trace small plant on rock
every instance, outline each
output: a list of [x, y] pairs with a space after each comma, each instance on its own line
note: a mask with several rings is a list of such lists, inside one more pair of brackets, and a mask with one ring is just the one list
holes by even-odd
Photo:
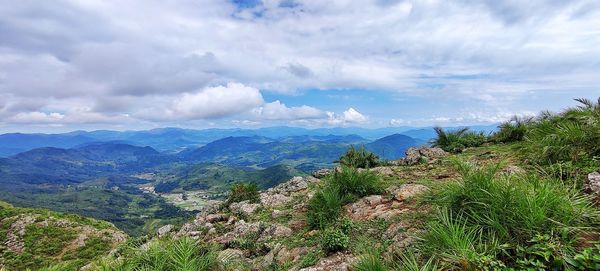
[[324, 251], [328, 254], [346, 250], [349, 246], [350, 240], [349, 236], [339, 229], [331, 227], [325, 230], [322, 234], [321, 244]]

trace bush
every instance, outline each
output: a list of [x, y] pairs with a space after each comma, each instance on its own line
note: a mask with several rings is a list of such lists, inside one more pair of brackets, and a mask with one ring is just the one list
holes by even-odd
[[440, 127], [433, 127], [438, 137], [432, 141], [432, 146], [442, 148], [444, 151], [456, 153], [461, 151], [468, 147], [477, 147], [483, 145], [487, 140], [487, 136], [482, 132], [477, 133], [469, 130], [469, 128], [463, 128], [455, 130], [449, 131], [444, 131], [444, 129]]
[[523, 144], [523, 152], [528, 154], [530, 158], [541, 164], [551, 164], [559, 162], [571, 161], [576, 164], [583, 163], [589, 163], [595, 160], [596, 166], [600, 155], [600, 115], [600, 98], [596, 103], [586, 99], [575, 99], [583, 105], [576, 108], [572, 108], [564, 111], [558, 114], [553, 114], [547, 113], [543, 114], [532, 124], [525, 137], [525, 144]]
[[341, 156], [338, 162], [342, 165], [347, 167], [358, 168], [369, 168], [378, 166], [382, 163], [377, 155], [373, 153], [366, 150], [363, 145], [358, 151], [354, 146], [351, 146], [344, 155]]
[[340, 194], [346, 196], [361, 197], [379, 193], [383, 191], [381, 178], [375, 173], [368, 171], [364, 171], [360, 172], [354, 168], [342, 167], [341, 171], [336, 171], [330, 179], [330, 185], [336, 187]]
[[257, 183], [236, 183], [231, 187], [229, 195], [227, 201], [228, 204], [236, 202], [246, 201], [247, 200], [253, 203], [259, 202], [260, 198], [259, 189]]
[[335, 222], [338, 217], [341, 213], [344, 200], [337, 187], [329, 186], [316, 192], [309, 202], [307, 217], [309, 226], [314, 229], [322, 229]]
[[428, 231], [424, 238], [425, 250], [432, 255], [440, 257], [462, 269], [478, 269], [491, 270], [505, 266], [520, 268], [552, 268], [557, 265], [566, 266], [565, 258], [575, 251], [572, 240], [577, 240], [580, 233], [592, 230], [598, 225], [600, 214], [592, 204], [589, 197], [581, 195], [565, 186], [561, 181], [541, 179], [535, 176], [509, 176], [498, 173], [499, 167], [478, 168], [465, 163], [458, 163], [460, 170], [463, 175], [462, 181], [446, 186], [437, 201], [444, 209], [438, 214], [437, 219], [428, 224]]
[[214, 248], [202, 245], [196, 241], [187, 237], [176, 239], [160, 240], [152, 242], [145, 250], [137, 246], [125, 248], [120, 256], [120, 260], [111, 261], [106, 261], [99, 263], [98, 270], [153, 270], [157, 271], [186, 270], [203, 271], [214, 270], [218, 268], [217, 254]]
[[492, 139], [496, 142], [505, 143], [514, 142], [523, 140], [527, 132], [529, 127], [532, 122], [532, 118], [522, 118], [515, 116], [510, 120], [503, 123], [499, 126], [499, 130], [492, 135]]
[[350, 238], [343, 232], [339, 229], [331, 227], [323, 231], [321, 238], [321, 244], [324, 251], [328, 254], [346, 250], [348, 247], [350, 242]]
[[353, 266], [352, 270], [359, 271], [387, 271], [392, 270], [386, 266], [385, 262], [381, 258], [381, 254], [377, 251], [371, 251], [358, 258], [357, 262]]

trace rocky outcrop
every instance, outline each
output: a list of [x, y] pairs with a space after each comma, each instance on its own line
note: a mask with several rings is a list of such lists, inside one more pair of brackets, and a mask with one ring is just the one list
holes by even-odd
[[586, 188], [590, 193], [595, 194], [599, 201], [600, 199], [600, 173], [598, 172], [595, 172], [588, 174], [587, 179]]
[[301, 269], [298, 271], [346, 271], [351, 270], [352, 264], [356, 261], [356, 257], [355, 257], [348, 253], [337, 253], [320, 260], [315, 266]]
[[325, 177], [333, 173], [334, 171], [331, 169], [321, 169], [314, 171], [312, 174], [313, 177], [320, 179]]
[[430, 190], [429, 188], [423, 185], [417, 184], [404, 184], [399, 186], [393, 186], [387, 189], [388, 193], [396, 200], [401, 201], [408, 201], [416, 196], [424, 193]]
[[405, 152], [406, 156], [403, 158], [392, 162], [392, 164], [397, 165], [413, 165], [425, 162], [429, 163], [444, 157], [448, 155], [445, 151], [440, 148], [434, 147], [433, 148], [424, 146], [422, 147], [411, 147]]
[[157, 231], [157, 234], [159, 238], [166, 236], [169, 233], [173, 230], [174, 226], [170, 224], [160, 227]]
[[239, 214], [246, 215], [246, 216], [250, 215], [256, 211], [257, 211], [260, 206], [260, 204], [256, 203], [251, 203], [248, 201], [240, 201], [242, 202], [237, 202], [229, 204], [229, 209], [233, 212]]

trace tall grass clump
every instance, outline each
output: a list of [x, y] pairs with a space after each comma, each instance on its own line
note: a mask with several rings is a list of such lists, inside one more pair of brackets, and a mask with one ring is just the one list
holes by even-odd
[[256, 183], [236, 183], [231, 187], [229, 195], [227, 201], [228, 204], [236, 202], [246, 201], [247, 200], [253, 203], [257, 203], [260, 199], [259, 188]]
[[524, 142], [522, 146], [522, 151], [527, 154], [530, 159], [540, 164], [545, 165], [569, 161], [582, 166], [595, 165], [597, 170], [600, 159], [600, 97], [597, 102], [587, 99], [575, 99], [580, 105], [580, 106], [567, 109], [560, 113], [554, 114], [548, 112], [544, 112], [534, 121], [528, 124], [528, 128], [524, 138]]
[[367, 171], [360, 171], [356, 168], [342, 167], [340, 171], [337, 171], [327, 179], [325, 179], [324, 187], [318, 190], [309, 202], [307, 218], [309, 226], [314, 229], [323, 229], [335, 223], [340, 214], [343, 205], [365, 196], [382, 192], [383, 190], [381, 177], [373, 172]]
[[[557, 265], [566, 266], [564, 259], [575, 252], [574, 241], [583, 233], [596, 231], [600, 221], [600, 214], [589, 198], [566, 186], [563, 182], [531, 175], [511, 176], [499, 173], [500, 166], [484, 168], [479, 168], [469, 164], [458, 162], [458, 166], [463, 176], [461, 181], [448, 185], [441, 193], [436, 201], [442, 208], [436, 219], [428, 224], [428, 232], [424, 238], [424, 246], [429, 253], [464, 270], [489, 269], [493, 267], [511, 266], [526, 269], [536, 265], [545, 266], [542, 269]], [[539, 257], [540, 253], [546, 253], [544, 257]]]
[[106, 271], [127, 270], [142, 270], [165, 271], [200, 271], [219, 270], [220, 266], [217, 257], [216, 250], [209, 246], [201, 244], [197, 241], [187, 237], [182, 238], [154, 241], [145, 249], [136, 246], [129, 247], [124, 249], [118, 260], [112, 262], [106, 261], [99, 263], [97, 269]]
[[371, 152], [366, 150], [364, 146], [361, 146], [358, 150], [354, 146], [350, 146], [346, 153], [342, 155], [338, 161], [342, 166], [350, 167], [355, 168], [369, 168], [378, 166], [382, 164], [382, 162], [377, 155]]
[[527, 117], [523, 117], [515, 116], [509, 120], [503, 123], [499, 126], [499, 130], [494, 133], [491, 137], [494, 142], [501, 143], [505, 143], [521, 141], [523, 140], [534, 118]]
[[470, 131], [467, 127], [459, 129], [447, 131], [440, 127], [434, 127], [437, 136], [432, 142], [432, 146], [439, 147], [448, 152], [458, 153], [468, 147], [475, 147], [483, 145], [487, 140], [487, 136], [483, 132], [479, 132]]

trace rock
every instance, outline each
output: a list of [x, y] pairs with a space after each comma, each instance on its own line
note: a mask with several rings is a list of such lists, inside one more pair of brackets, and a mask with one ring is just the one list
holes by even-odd
[[168, 224], [159, 228], [157, 232], [158, 237], [161, 238], [165, 236], [173, 230], [174, 226], [170, 224]]
[[280, 218], [281, 217], [285, 215], [285, 212], [276, 209], [272, 211], [271, 217], [274, 219]]
[[393, 195], [394, 199], [401, 201], [407, 201], [415, 197], [416, 196], [426, 192], [429, 191], [429, 188], [423, 185], [417, 184], [404, 184], [399, 187], [391, 187], [387, 189], [390, 194]]
[[422, 146], [424, 147], [411, 147], [405, 152], [406, 156], [399, 160], [393, 162], [393, 164], [400, 165], [412, 165], [419, 164], [423, 159], [429, 162], [433, 162], [433, 160], [439, 159], [444, 157], [448, 154], [440, 148], [435, 147], [433, 148]]
[[303, 177], [299, 176], [296, 176], [284, 183], [282, 183], [274, 187], [267, 190], [266, 193], [271, 194], [282, 194], [288, 196], [293, 192], [301, 191], [308, 188], [309, 183], [319, 182], [319, 179], [311, 176], [307, 176]]
[[218, 213], [214, 214], [209, 214], [205, 216], [205, 220], [208, 222], [213, 223], [223, 221], [227, 221], [229, 218], [230, 217], [226, 214], [221, 213]]
[[279, 207], [291, 201], [292, 199], [293, 198], [280, 194], [270, 194], [264, 193], [260, 195], [260, 201], [264, 206], [271, 207]]
[[600, 197], [600, 173], [598, 172], [595, 172], [588, 174], [587, 179], [586, 189], [597, 196]]
[[231, 203], [229, 207], [232, 212], [245, 215], [247, 216], [250, 215], [256, 211], [260, 206], [260, 204], [249, 203], [249, 201], [240, 201], [242, 202]]
[[293, 232], [291, 229], [285, 226], [278, 224], [273, 224], [267, 228], [263, 231], [261, 236], [258, 240], [266, 240], [270, 238], [275, 238], [291, 236]]
[[380, 204], [384, 201], [383, 197], [380, 195], [372, 195], [364, 198], [362, 199], [365, 201], [372, 207], [373, 207]]
[[394, 172], [391, 167], [375, 167], [370, 170], [384, 176], [390, 176], [394, 175]]
[[234, 228], [235, 229], [231, 232], [239, 236], [245, 236], [251, 234], [259, 234], [261, 231], [261, 226], [260, 222], [248, 223], [247, 223], [243, 220], [239, 220], [241, 221], [236, 222]]
[[25, 234], [26, 228], [29, 225], [35, 222], [35, 217], [30, 215], [20, 215], [16, 221], [12, 223], [7, 232], [6, 236], [5, 245], [7, 249], [19, 254], [23, 252], [24, 247], [24, 243], [22, 239]]
[[282, 247], [277, 254], [275, 258], [276, 262], [281, 265], [286, 264], [284, 263], [297, 262], [302, 257], [307, 254], [312, 250], [315, 248], [303, 247], [297, 247], [290, 250], [285, 247]]
[[289, 227], [294, 231], [295, 231], [299, 230], [303, 228], [307, 225], [305, 220], [292, 220], [288, 222]]
[[509, 175], [517, 174], [521, 174], [525, 172], [523, 169], [517, 166], [511, 165], [509, 165], [502, 169], [502, 173]]
[[331, 169], [321, 169], [314, 171], [312, 174], [313, 177], [318, 178], [320, 179], [329, 175], [333, 173], [333, 170]]
[[301, 269], [298, 271], [347, 271], [351, 269], [352, 265], [356, 260], [356, 258], [350, 254], [342, 253], [337, 253], [320, 260], [315, 266]]

